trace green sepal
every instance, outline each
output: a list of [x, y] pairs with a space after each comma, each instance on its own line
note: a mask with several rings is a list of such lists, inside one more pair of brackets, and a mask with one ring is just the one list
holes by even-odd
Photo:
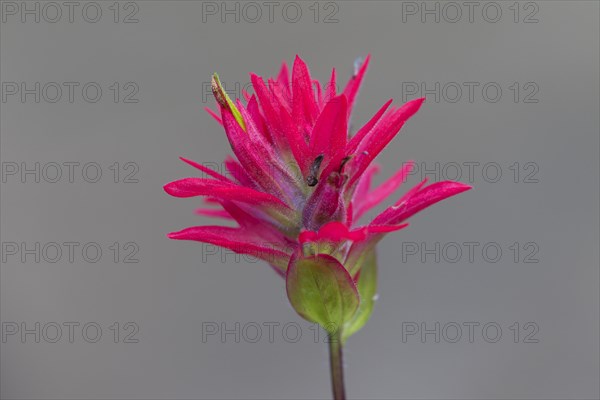
[[370, 317], [374, 306], [377, 292], [377, 263], [375, 249], [371, 249], [364, 255], [357, 284], [357, 288], [360, 296], [360, 303], [357, 311], [354, 315], [352, 319], [346, 322], [342, 334], [342, 341], [344, 342], [353, 334], [360, 330], [366, 323]]
[[357, 288], [351, 276], [337, 259], [325, 254], [320, 254], [312, 257], [293, 256], [290, 261], [286, 278], [286, 288], [290, 302], [299, 315], [311, 322], [318, 323], [330, 334], [338, 334], [346, 322], [352, 319], [359, 306], [360, 300]]

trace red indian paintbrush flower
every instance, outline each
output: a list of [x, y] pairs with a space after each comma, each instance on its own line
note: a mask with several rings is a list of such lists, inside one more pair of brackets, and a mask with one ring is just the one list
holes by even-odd
[[[404, 228], [408, 218], [432, 204], [469, 189], [468, 185], [448, 180], [426, 186], [426, 180], [411, 189], [366, 225], [356, 227], [356, 221], [398, 189], [413, 167], [409, 162], [382, 185], [371, 190], [371, 179], [378, 169], [372, 162], [395, 136], [407, 120], [418, 111], [424, 99], [413, 100], [400, 107], [391, 107], [391, 99], [361, 128], [351, 137], [348, 126], [355, 99], [369, 62], [369, 57], [357, 67], [342, 93], [336, 93], [336, 73], [333, 69], [330, 80], [323, 89], [318, 81], [312, 79], [305, 63], [296, 56], [290, 77], [284, 62], [279, 75], [265, 82], [261, 77], [251, 74], [254, 95], [245, 94], [246, 103], [229, 99], [215, 73], [212, 86], [220, 113], [207, 110], [223, 126], [236, 159], [230, 158], [225, 161], [228, 177], [187, 159], [182, 159], [209, 176], [185, 178], [165, 185], [166, 192], [177, 197], [205, 196], [208, 203], [216, 204], [220, 209], [199, 209], [199, 214], [235, 220], [239, 227], [199, 226], [168, 234], [171, 239], [200, 241], [258, 257], [266, 261], [285, 278], [290, 302], [302, 317], [322, 325], [330, 334], [344, 340], [363, 326], [370, 314], [376, 289], [376, 264], [374, 247], [387, 233]], [[334, 382], [337, 399], [343, 390]], [[341, 360], [332, 358], [332, 367]]]
[[169, 234], [169, 238], [205, 242], [264, 259], [278, 272], [285, 277], [289, 300], [300, 315], [324, 326], [330, 333], [334, 331], [344, 339], [362, 327], [370, 313], [375, 289], [375, 246], [387, 233], [404, 228], [408, 218], [432, 204], [471, 188], [461, 183], [446, 181], [425, 186], [426, 180], [411, 189], [367, 225], [355, 227], [359, 218], [396, 191], [412, 169], [412, 163], [406, 164], [393, 176], [377, 188], [371, 190], [371, 179], [378, 169], [372, 162], [396, 135], [407, 120], [419, 110], [425, 99], [413, 100], [400, 107], [391, 107], [391, 99], [354, 135], [349, 135], [348, 126], [355, 98], [369, 63], [369, 57], [357, 67], [342, 93], [336, 93], [336, 70], [323, 90], [318, 81], [312, 79], [305, 63], [297, 56], [292, 69], [291, 81], [285, 62], [278, 76], [265, 82], [260, 76], [250, 74], [255, 95], [244, 94], [247, 103], [231, 101], [215, 74], [211, 83], [220, 113], [209, 112], [224, 128], [236, 158], [226, 160], [227, 177], [190, 160], [182, 159], [211, 178], [186, 178], [167, 184], [164, 190], [176, 197], [207, 196], [207, 202], [219, 205], [220, 209], [199, 209], [200, 214], [236, 220], [238, 227], [198, 226]]

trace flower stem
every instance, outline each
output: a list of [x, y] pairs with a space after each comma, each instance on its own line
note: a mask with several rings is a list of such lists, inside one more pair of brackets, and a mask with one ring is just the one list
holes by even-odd
[[343, 358], [343, 351], [342, 347], [341, 336], [338, 332], [334, 334], [329, 334], [328, 341], [329, 345], [330, 365], [331, 381], [334, 400], [346, 400], [344, 383]]

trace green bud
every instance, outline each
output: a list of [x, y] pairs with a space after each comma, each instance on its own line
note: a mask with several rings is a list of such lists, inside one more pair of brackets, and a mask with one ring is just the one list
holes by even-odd
[[292, 260], [288, 268], [286, 283], [288, 297], [292, 305], [299, 315], [308, 320], [319, 324], [331, 334], [339, 334], [345, 323], [351, 320], [358, 308], [360, 300], [357, 289], [350, 275], [339, 261], [328, 255], [320, 254], [315, 256], [304, 258], [300, 257]]

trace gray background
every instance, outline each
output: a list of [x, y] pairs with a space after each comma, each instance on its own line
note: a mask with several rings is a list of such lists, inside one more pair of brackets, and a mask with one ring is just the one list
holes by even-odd
[[[1, 81], [21, 83], [97, 82], [104, 89], [101, 100], [93, 104], [82, 99], [80, 85], [72, 104], [63, 98], [55, 104], [10, 96], [1, 105], [2, 163], [98, 162], [104, 176], [98, 183], [85, 183], [78, 168], [72, 184], [64, 176], [58, 183], [8, 176], [2, 184], [2, 243], [95, 242], [104, 250], [97, 264], [83, 260], [80, 246], [72, 264], [64, 256], [54, 263], [6, 254], [1, 269], [1, 322], [27, 325], [78, 322], [73, 344], [64, 336], [55, 344], [43, 338], [8, 336], [1, 346], [1, 398], [161, 398], [322, 398], [330, 395], [326, 344], [314, 342], [314, 330], [289, 307], [282, 280], [259, 261], [207, 254], [199, 243], [168, 241], [166, 232], [211, 221], [192, 213], [200, 201], [170, 198], [160, 187], [167, 182], [196, 173], [176, 158], [181, 155], [202, 162], [219, 163], [230, 151], [223, 131], [203, 110], [203, 86], [217, 70], [226, 86], [247, 83], [249, 70], [264, 76], [276, 75], [281, 61], [300, 53], [317, 79], [328, 80], [330, 68], [336, 66], [341, 84], [350, 75], [354, 59], [369, 52], [374, 56], [352, 121], [362, 125], [389, 97], [402, 103], [402, 82], [480, 83], [472, 103], [464, 97], [455, 103], [429, 96], [423, 108], [379, 158], [383, 168], [378, 183], [408, 159], [433, 164], [480, 162], [472, 182], [475, 190], [440, 204], [412, 219], [412, 227], [389, 237], [380, 246], [380, 297], [370, 323], [347, 343], [347, 389], [351, 398], [598, 398], [599, 353], [598, 186], [599, 155], [599, 4], [592, 1], [537, 1], [532, 7], [521, 1], [518, 24], [508, 2], [498, 2], [504, 14], [496, 24], [482, 18], [480, 2], [471, 24], [465, 15], [457, 23], [421, 21], [419, 15], [402, 17], [402, 2], [366, 1], [337, 2], [337, 23], [323, 23], [325, 2], [316, 24], [310, 2], [298, 2], [304, 14], [297, 23], [286, 22], [278, 7], [272, 24], [265, 15], [256, 23], [210, 16], [203, 22], [201, 1], [137, 1], [139, 23], [123, 23], [125, 2], [121, 2], [120, 22], [114, 24], [109, 2], [100, 2], [104, 14], [98, 23], [87, 23], [76, 9], [74, 22], [23, 22], [10, 14], [1, 25]], [[278, 323], [272, 344], [266, 326], [258, 343], [212, 336], [202, 343], [202, 323]], [[465, 326], [458, 343], [415, 335], [402, 342], [402, 323], [478, 323], [472, 344]], [[402, 257], [403, 242], [426, 244], [480, 242], [472, 263], [464, 253], [458, 262], [415, 255]], [[114, 263], [109, 245], [137, 242], [139, 263]], [[114, 102], [109, 87], [113, 82], [138, 84], [137, 103]], [[136, 162], [138, 183], [114, 183], [110, 164]], [[515, 103], [510, 85], [537, 84], [536, 103], [524, 103], [524, 91]], [[536, 263], [525, 263], [523, 248], [516, 263], [510, 245], [537, 244]], [[482, 85], [494, 81], [504, 90], [496, 104], [481, 97]], [[104, 330], [97, 344], [82, 339], [81, 327], [90, 321]], [[496, 184], [483, 179], [481, 164], [497, 162], [503, 175]], [[504, 252], [495, 264], [481, 257], [482, 245], [496, 242]], [[480, 328], [490, 321], [503, 328], [497, 343], [487, 343]], [[285, 341], [281, 325], [299, 323], [303, 334], [296, 344]], [[126, 322], [137, 323], [136, 343], [123, 343]], [[537, 324], [536, 343], [524, 343], [525, 323]], [[524, 183], [525, 163], [535, 163], [537, 183]], [[520, 342], [515, 344], [510, 325], [520, 323]], [[119, 343], [114, 343], [111, 324], [120, 322]], [[517, 161], [522, 171], [516, 184], [510, 167]], [[522, 22], [537, 5], [537, 23]]]

